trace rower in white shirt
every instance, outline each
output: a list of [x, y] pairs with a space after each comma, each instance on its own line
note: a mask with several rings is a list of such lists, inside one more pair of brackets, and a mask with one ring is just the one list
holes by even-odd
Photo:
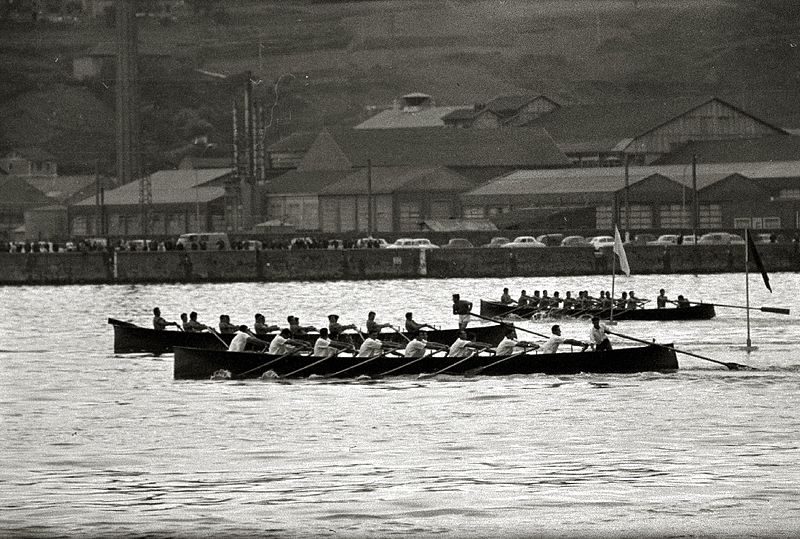
[[426, 349], [430, 348], [445, 352], [449, 348], [443, 344], [430, 342], [427, 340], [428, 332], [421, 329], [405, 347], [404, 356], [410, 358], [416, 358], [425, 357]]
[[229, 345], [228, 349], [229, 351], [240, 352], [245, 351], [247, 344], [249, 343], [264, 347], [270, 346], [270, 343], [257, 338], [251, 335], [246, 325], [240, 325]]
[[548, 341], [540, 348], [541, 353], [549, 354], [552, 353], [556, 353], [561, 344], [567, 344], [582, 347], [582, 351], [585, 351], [589, 344], [573, 339], [566, 338], [561, 335], [561, 327], [557, 324], [552, 326], [551, 330], [552, 334]]
[[518, 341], [515, 337], [515, 331], [513, 327], [506, 328], [506, 335], [495, 349], [495, 355], [500, 356], [514, 354], [515, 348], [520, 347], [531, 350], [535, 350], [540, 347], [537, 344], [525, 341]]
[[490, 344], [473, 341], [468, 340], [467, 332], [462, 330], [459, 333], [457, 338], [449, 348], [447, 356], [457, 358], [466, 357], [473, 353], [475, 349], [482, 349], [493, 348]]
[[268, 354], [282, 355], [299, 350], [300, 349], [307, 346], [305, 342], [291, 339], [291, 332], [287, 327], [281, 330], [280, 334], [275, 336], [272, 340], [269, 347]]
[[358, 352], [357, 357], [374, 357], [382, 354], [383, 344], [377, 337], [378, 335], [378, 331], [374, 330], [369, 333], [368, 338], [365, 338]]

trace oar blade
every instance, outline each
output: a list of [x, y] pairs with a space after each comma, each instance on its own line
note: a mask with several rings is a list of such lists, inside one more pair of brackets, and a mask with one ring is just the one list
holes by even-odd
[[790, 310], [785, 308], [767, 307], [762, 307], [759, 309], [763, 312], [773, 313], [780, 314], [788, 315], [790, 314]]

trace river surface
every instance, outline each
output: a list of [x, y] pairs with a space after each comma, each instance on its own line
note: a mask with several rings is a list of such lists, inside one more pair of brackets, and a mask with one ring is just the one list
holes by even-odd
[[[610, 280], [597, 277], [318, 282], [0, 288], [0, 536], [253, 536], [414, 537], [622, 536], [797, 537], [800, 533], [800, 311], [800, 275], [773, 274], [773, 295], [751, 274], [751, 305], [791, 308], [791, 317], [751, 311], [751, 332], [756, 351], [746, 354], [746, 310], [718, 307], [715, 320], [698, 322], [620, 322], [615, 331], [658, 341], [710, 358], [758, 367], [759, 371], [730, 371], [711, 362], [680, 354], [681, 369], [673, 374], [402, 378], [365, 382], [299, 380], [281, 384], [259, 381], [172, 381], [172, 356], [114, 356], [109, 316], [150, 326], [151, 308], [158, 305], [168, 320], [195, 309], [206, 324], [227, 312], [235, 323], [250, 323], [256, 311], [278, 324], [294, 313], [305, 324], [323, 325], [329, 312], [363, 326], [367, 311], [376, 310], [378, 320], [399, 324], [410, 309], [418, 320], [452, 328], [451, 293], [473, 300], [498, 297], [504, 285], [512, 291], [610, 289]], [[673, 298], [680, 292], [695, 300], [744, 305], [744, 274], [691, 276], [637, 276], [617, 278], [617, 291], [635, 289], [640, 297], [654, 298], [663, 286]], [[588, 322], [562, 322], [564, 336], [586, 339]], [[548, 334], [551, 321], [522, 323], [522, 327]]]

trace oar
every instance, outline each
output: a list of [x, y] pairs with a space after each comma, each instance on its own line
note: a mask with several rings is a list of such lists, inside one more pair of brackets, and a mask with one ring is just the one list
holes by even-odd
[[437, 350], [429, 354], [412, 360], [404, 364], [384, 372], [377, 375], [378, 377], [382, 377], [401, 370], [409, 366], [419, 362], [430, 358], [443, 350]]
[[384, 352], [379, 355], [368, 358], [356, 364], [352, 365], [334, 373], [329, 374], [324, 376], [324, 378], [331, 378], [371, 362], [382, 358], [396, 351], [396, 349], [391, 349]]
[[392, 329], [399, 335], [405, 339], [407, 341], [406, 342], [410, 343], [411, 341], [406, 335], [401, 332], [399, 328], [392, 326], [388, 326]]
[[226, 350], [228, 348], [229, 344], [224, 341], [217, 332], [212, 328], [207, 326], [207, 330], [211, 333], [222, 343]]
[[425, 379], [434, 377], [442, 373], [455, 367], [460, 364], [465, 362], [471, 359], [478, 352], [474, 352], [469, 355], [459, 359], [459, 360], [444, 368], [429, 374], [423, 373], [418, 376], [419, 379]]
[[246, 375], [259, 370], [267, 367], [285, 358], [300, 352], [308, 348], [299, 348], [286, 353], [263, 364], [254, 368], [233, 376], [233, 378], [240, 378]]
[[[790, 314], [790, 309], [785, 308], [769, 307], [764, 306], [760, 307], [751, 307], [734, 305], [714, 303], [696, 302], [688, 302], [698, 305], [711, 305], [715, 306], [733, 308], [754, 310], [758, 310], [764, 312], [788, 315]], [[667, 300], [671, 303], [677, 303], [673, 301]]]
[[524, 328], [518, 327], [503, 321], [488, 317], [483, 316], [472, 312], [471, 314], [476, 317], [484, 320], [489, 321], [500, 324], [506, 326], [512, 326], [516, 330], [522, 331], [541, 337], [545, 339], [549, 339], [550, 337]]
[[724, 362], [712, 359], [701, 355], [678, 349], [674, 347], [644, 340], [629, 336], [616, 332], [606, 330], [608, 333], [643, 344], [656, 346], [694, 357], [711, 362], [726, 366], [729, 370], [757, 370], [757, 369], [749, 366], [732, 362]]
[[526, 347], [523, 351], [503, 357], [491, 363], [484, 366], [466, 371], [465, 375], [469, 376], [473, 376], [478, 374], [488, 368], [498, 364], [509, 360], [527, 353], [529, 349]]
[[279, 376], [279, 378], [287, 378], [305, 370], [315, 366], [323, 362], [333, 358], [338, 357], [339, 353], [345, 350], [338, 350], [330, 356], [322, 358], [305, 366], [284, 375]]

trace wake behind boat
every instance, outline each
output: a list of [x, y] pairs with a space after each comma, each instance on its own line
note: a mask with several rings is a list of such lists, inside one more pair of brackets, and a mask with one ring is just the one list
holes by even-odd
[[562, 352], [550, 354], [524, 353], [511, 356], [475, 355], [465, 359], [430, 355], [418, 361], [404, 357], [388, 355], [373, 359], [340, 355], [326, 359], [313, 356], [291, 355], [282, 356], [253, 352], [236, 352], [180, 347], [175, 348], [174, 379], [208, 379], [220, 370], [231, 372], [231, 378], [258, 378], [268, 370], [274, 371], [281, 378], [303, 378], [312, 375], [335, 378], [353, 378], [364, 375], [374, 377], [391, 372], [392, 376], [417, 375], [443, 372], [443, 374], [462, 375], [473, 373], [492, 376], [537, 374], [562, 375], [585, 373], [614, 373], [667, 372], [679, 369], [675, 351], [670, 345], [648, 345], [616, 349], [602, 352]]
[[[114, 354], [145, 353], [159, 354], [172, 352], [175, 347], [184, 347], [208, 349], [225, 350], [234, 336], [233, 334], [216, 334], [204, 332], [186, 332], [174, 330], [157, 330], [112, 318], [107, 321], [114, 327]], [[468, 338], [473, 341], [478, 341], [496, 345], [503, 339], [507, 323], [467, 327]], [[428, 330], [428, 341], [448, 345], [455, 341], [458, 335], [458, 328]], [[408, 333], [387, 332], [379, 334], [379, 338], [383, 341], [405, 344], [412, 336]], [[364, 341], [360, 333], [348, 333], [342, 335], [341, 340], [350, 340], [356, 347]], [[313, 344], [319, 336], [318, 332], [309, 334], [298, 338]], [[256, 335], [264, 341], [270, 341], [276, 334]]]
[[[513, 315], [522, 318], [544, 317], [559, 318], [589, 318], [596, 316], [605, 319], [610, 318], [612, 313], [611, 308], [569, 309], [557, 308], [543, 309], [533, 306], [520, 306], [482, 299], [480, 303], [480, 314], [487, 317], [498, 318]], [[710, 304], [698, 303], [687, 307], [663, 308], [613, 309], [613, 320], [658, 321], [706, 320], [716, 317], [714, 305]]]

